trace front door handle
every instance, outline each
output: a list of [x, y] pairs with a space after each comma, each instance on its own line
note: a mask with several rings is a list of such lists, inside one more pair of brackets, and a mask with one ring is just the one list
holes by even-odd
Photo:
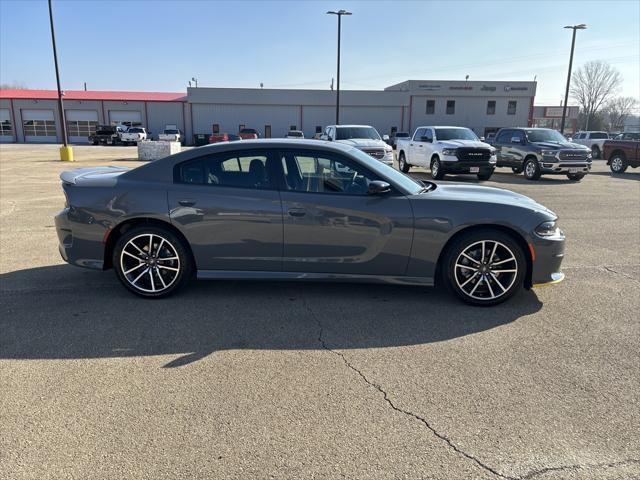
[[192, 206], [196, 204], [196, 201], [191, 199], [184, 199], [178, 201], [179, 205], [187, 207]]
[[307, 212], [303, 209], [299, 208], [291, 208], [293, 209], [289, 209], [288, 213], [290, 216], [297, 217], [301, 217], [305, 215], [306, 213]]

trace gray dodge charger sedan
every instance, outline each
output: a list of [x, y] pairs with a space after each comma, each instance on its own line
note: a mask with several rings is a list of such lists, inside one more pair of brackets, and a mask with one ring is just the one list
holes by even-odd
[[82, 168], [60, 174], [67, 205], [55, 218], [61, 256], [70, 264], [97, 269], [113, 268], [124, 287], [143, 297], [163, 297], [176, 291], [194, 276], [201, 279], [317, 280], [379, 282], [412, 285], [432, 285], [440, 281], [464, 301], [478, 305], [494, 305], [507, 299], [520, 289], [563, 280], [560, 268], [564, 250], [564, 234], [556, 225], [557, 215], [529, 198], [506, 190], [478, 186], [444, 185], [417, 181], [350, 146], [308, 140], [256, 140], [212, 145], [187, 151], [132, 169], [113, 167]]

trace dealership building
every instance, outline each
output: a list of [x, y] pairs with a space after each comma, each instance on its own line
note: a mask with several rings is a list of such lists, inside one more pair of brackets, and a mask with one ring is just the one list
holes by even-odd
[[[302, 130], [308, 138], [335, 122], [335, 91], [324, 90], [217, 88], [188, 88], [186, 93], [81, 91], [64, 91], [64, 105], [69, 141], [73, 143], [85, 143], [98, 124], [145, 126], [155, 138], [167, 125], [175, 125], [185, 133], [188, 143], [192, 142], [195, 134], [210, 134], [214, 132], [236, 133], [244, 127], [257, 129], [263, 137], [284, 137], [289, 130]], [[503, 127], [530, 126], [534, 123], [535, 82], [501, 82], [409, 80], [380, 90], [340, 90], [340, 120], [342, 124], [365, 124], [374, 126], [381, 134], [391, 134], [396, 131], [413, 131], [419, 125], [449, 125], [469, 127], [482, 137]], [[26, 143], [62, 141], [61, 116], [58, 108], [56, 90], [0, 90], [0, 142]]]

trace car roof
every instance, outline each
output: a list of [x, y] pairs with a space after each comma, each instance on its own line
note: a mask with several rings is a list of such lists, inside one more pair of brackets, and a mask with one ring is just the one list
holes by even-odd
[[460, 129], [465, 129], [469, 130], [469, 128], [467, 127], [458, 126], [454, 126], [430, 125], [426, 125], [422, 126], [415, 127], [417, 128], [441, 128]]
[[375, 128], [370, 125], [366, 125], [348, 124], [343, 124], [339, 125], [331, 125], [331, 127], [342, 128]]

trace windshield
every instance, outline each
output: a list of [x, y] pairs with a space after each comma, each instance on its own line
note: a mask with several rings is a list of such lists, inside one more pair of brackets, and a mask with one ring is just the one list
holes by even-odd
[[591, 139], [608, 139], [609, 137], [607, 133], [603, 132], [592, 132], [590, 136]]
[[535, 130], [525, 130], [527, 137], [529, 142], [544, 142], [561, 143], [565, 143], [567, 140], [557, 131], [549, 129], [543, 129]]
[[143, 130], [140, 128], [130, 128], [126, 131], [129, 133], [143, 133]]
[[369, 169], [404, 189], [411, 194], [415, 194], [419, 193], [424, 189], [424, 185], [419, 183], [409, 176], [379, 161], [372, 158], [371, 156], [356, 148], [353, 148], [348, 151], [351, 155], [357, 158]]
[[381, 138], [377, 131], [372, 127], [338, 127], [336, 130], [336, 140], [357, 139], [364, 139], [381, 140]]
[[455, 140], [468, 140], [477, 141], [478, 139], [474, 132], [469, 129], [465, 128], [435, 128], [435, 134], [438, 141]]
[[179, 132], [178, 130], [174, 129], [167, 129], [163, 131], [165, 132], [163, 133], [168, 134], [178, 134]]
[[406, 132], [399, 132], [395, 134], [396, 138], [405, 138], [409, 137], [409, 134]]

